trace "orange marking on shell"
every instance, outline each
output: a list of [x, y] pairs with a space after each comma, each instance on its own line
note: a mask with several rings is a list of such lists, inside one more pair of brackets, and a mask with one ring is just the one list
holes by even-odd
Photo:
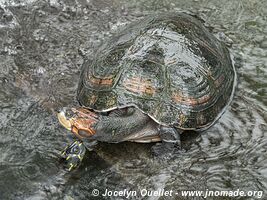
[[195, 106], [196, 105], [203, 104], [209, 101], [210, 98], [211, 97], [206, 95], [198, 99], [197, 99], [190, 97], [183, 96], [177, 93], [173, 93], [172, 99], [177, 103], [179, 103], [189, 105]]
[[176, 103], [180, 103], [190, 105], [196, 105], [197, 103], [196, 99], [191, 98], [183, 96], [178, 93], [173, 93], [172, 98]]
[[189, 105], [193, 105], [193, 106], [198, 104], [198, 100], [193, 98], [187, 98], [186, 100], [185, 98], [185, 102], [184, 100], [185, 104]]
[[138, 77], [134, 77], [130, 79], [126, 79], [123, 84], [126, 89], [132, 92], [137, 93], [144, 93], [150, 95], [151, 95], [155, 94], [156, 90], [155, 88], [150, 81], [141, 79]]
[[112, 85], [113, 81], [113, 78], [109, 78], [111, 77], [100, 79], [101, 78], [90, 77], [89, 80], [92, 84], [99, 85]]

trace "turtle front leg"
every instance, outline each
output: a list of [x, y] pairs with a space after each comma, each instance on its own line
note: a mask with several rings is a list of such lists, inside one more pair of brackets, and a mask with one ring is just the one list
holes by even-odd
[[82, 142], [77, 140], [78, 141], [75, 141], [69, 145], [62, 151], [61, 156], [66, 162], [66, 167], [68, 171], [70, 171], [78, 166], [81, 162], [82, 161], [86, 151], [86, 149]]
[[161, 126], [159, 134], [162, 141], [163, 142], [155, 144], [152, 148], [154, 155], [159, 156], [165, 155], [169, 153], [173, 153], [174, 151], [178, 149], [180, 150], [181, 148], [180, 133], [181, 133], [180, 131], [176, 129], [171, 127]]

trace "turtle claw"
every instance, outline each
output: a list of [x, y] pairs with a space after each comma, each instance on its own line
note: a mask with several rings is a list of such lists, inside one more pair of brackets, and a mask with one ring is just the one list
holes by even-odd
[[66, 167], [68, 171], [70, 171], [78, 166], [80, 166], [79, 165], [83, 159], [84, 155], [85, 155], [86, 149], [82, 142], [80, 141], [74, 141], [74, 142], [67, 146], [61, 153], [61, 157], [65, 160], [66, 164]]

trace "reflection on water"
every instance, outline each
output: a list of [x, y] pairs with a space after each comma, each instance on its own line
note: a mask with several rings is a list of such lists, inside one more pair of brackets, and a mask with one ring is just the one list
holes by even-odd
[[[162, 189], [171, 190], [234, 190], [238, 189], [246, 191], [259, 190], [267, 192], [267, 91], [267, 36], [267, 9], [265, 1], [234, 1], [202, 0], [182, 1], [178, 0], [150, 1], [125, 1], [121, 0], [97, 1], [47, 1], [36, 0], [26, 1], [9, 0], [0, 2], [0, 105], [1, 109], [0, 122], [0, 199], [83, 199], [91, 197], [91, 192], [95, 187], [103, 193], [105, 189], [114, 190]], [[79, 72], [84, 56], [90, 57], [99, 44], [122, 26], [150, 14], [157, 12], [180, 11], [182, 10], [197, 14], [213, 32], [219, 38], [227, 43], [234, 57], [238, 75], [238, 86], [232, 105], [214, 126], [200, 135], [183, 136], [183, 150], [174, 155], [172, 160], [154, 160], [150, 152], [151, 145], [124, 143], [116, 145], [100, 144], [95, 152], [88, 152], [80, 169], [69, 174], [64, 171], [57, 155], [66, 143], [68, 133], [59, 125], [53, 112], [56, 108], [76, 103], [75, 94]]]

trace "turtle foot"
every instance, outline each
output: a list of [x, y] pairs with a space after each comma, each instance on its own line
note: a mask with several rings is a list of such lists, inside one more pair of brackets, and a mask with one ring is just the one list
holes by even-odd
[[62, 159], [64, 159], [66, 166], [66, 168], [69, 172], [70, 171], [79, 166], [81, 162], [82, 161], [86, 151], [86, 149], [82, 142], [80, 141], [75, 141], [69, 145], [62, 151], [61, 155]]
[[168, 127], [161, 127], [160, 134], [162, 141], [163, 142], [155, 144], [152, 148], [152, 152], [154, 156], [162, 158], [167, 158], [169, 157], [178, 151], [182, 149], [181, 148], [180, 134], [176, 129]]

